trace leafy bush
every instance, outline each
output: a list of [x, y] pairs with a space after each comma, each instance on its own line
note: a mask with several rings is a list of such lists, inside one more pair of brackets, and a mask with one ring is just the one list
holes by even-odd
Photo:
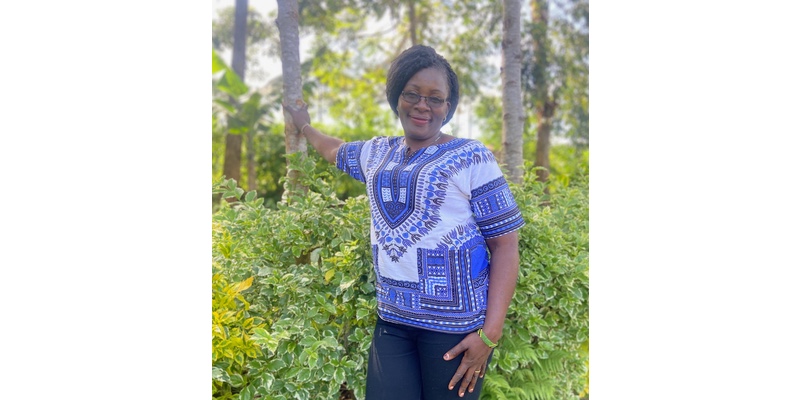
[[[258, 397], [269, 399], [337, 399], [343, 382], [359, 398], [363, 398], [366, 357], [375, 320], [374, 280], [369, 249], [369, 224], [367, 203], [363, 197], [339, 200], [329, 184], [331, 170], [314, 175], [314, 159], [308, 158], [298, 166], [306, 176], [303, 183], [311, 188], [306, 196], [290, 198], [278, 204], [276, 210], [266, 208], [253, 191], [245, 195], [231, 179], [216, 186], [215, 191], [240, 200], [229, 205], [225, 201], [213, 216], [212, 252], [213, 274], [231, 282], [243, 282], [253, 278], [252, 285], [241, 292], [242, 325], [247, 317], [258, 316], [263, 320], [262, 326], [249, 328], [245, 342], [257, 343], [262, 351], [258, 354], [224, 355], [214, 361], [214, 398], [250, 399]], [[225, 374], [230, 377], [241, 376], [241, 381], [225, 380]], [[236, 363], [236, 356], [244, 359], [244, 363]]]
[[[270, 210], [254, 192], [245, 193], [231, 180], [215, 183], [214, 191], [238, 201], [223, 202], [212, 218], [213, 358], [213, 397], [221, 399], [331, 399], [364, 397], [367, 353], [376, 316], [373, 272], [369, 241], [369, 208], [364, 195], [340, 200], [330, 184], [340, 173], [331, 166], [319, 172], [312, 157], [301, 160], [295, 156], [290, 161], [305, 174], [302, 183], [310, 189], [304, 196], [289, 197]], [[578, 177], [551, 197], [547, 207], [541, 207], [544, 197], [543, 188], [531, 170], [522, 186], [511, 185], [527, 224], [520, 233], [521, 264], [518, 288], [508, 314], [504, 335], [492, 361], [482, 395], [483, 399], [575, 399], [586, 386], [588, 333], [588, 179]]]

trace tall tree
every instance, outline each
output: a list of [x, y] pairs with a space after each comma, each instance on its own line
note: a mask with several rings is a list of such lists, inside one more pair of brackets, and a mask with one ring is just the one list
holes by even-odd
[[502, 65], [501, 69], [503, 94], [503, 161], [509, 171], [510, 180], [518, 184], [522, 182], [523, 172], [523, 143], [522, 139], [523, 125], [525, 117], [522, 105], [521, 80], [521, 69], [520, 20], [521, 0], [504, 0], [504, 6], [502, 50]]
[[[245, 78], [246, 52], [247, 24], [247, 14], [248, 0], [236, 0], [236, 8], [234, 28], [234, 42], [232, 60], [232, 68], [243, 82]], [[225, 176], [230, 179], [234, 179], [239, 183], [241, 176], [242, 135], [227, 133], [226, 138], [226, 144], [225, 159], [223, 171]]]
[[549, 13], [547, 0], [531, 0], [533, 26], [532, 31], [532, 46], [534, 61], [532, 71], [532, 76], [534, 88], [534, 107], [537, 118], [537, 139], [535, 167], [542, 167], [537, 170], [537, 179], [544, 182], [549, 178], [550, 161], [549, 157], [550, 145], [550, 135], [552, 127], [552, 119], [557, 103], [554, 95], [557, 90], [552, 90], [548, 77], [549, 55], [548, 25]]
[[416, 0], [407, 0], [408, 9], [409, 17], [409, 26], [411, 45], [413, 46], [419, 44], [417, 36], [417, 18], [416, 14], [415, 7]]
[[[278, 6], [278, 14], [276, 22], [279, 29], [283, 83], [284, 103], [290, 106], [299, 106], [303, 103], [303, 99], [299, 45], [299, 16], [297, 0], [277, 0]], [[300, 127], [295, 126], [288, 111], [284, 111], [285, 128], [284, 133], [287, 156], [299, 152], [303, 158], [307, 152], [307, 142], [305, 138], [299, 131]], [[300, 192], [306, 189], [297, 183], [299, 171], [289, 168], [287, 172], [287, 194]]]

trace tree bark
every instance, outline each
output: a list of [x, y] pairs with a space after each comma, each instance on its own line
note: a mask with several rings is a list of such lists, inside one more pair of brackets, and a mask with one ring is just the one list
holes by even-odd
[[552, 115], [556, 105], [552, 102], [548, 102], [542, 111], [537, 113], [539, 121], [537, 128], [537, 139], [535, 167], [543, 167], [544, 169], [536, 169], [537, 181], [546, 182], [549, 178], [549, 172], [550, 166], [549, 153], [551, 145], [550, 142], [550, 136], [552, 125]]
[[536, 158], [534, 166], [543, 168], [536, 171], [538, 181], [545, 182], [549, 179], [550, 162], [549, 158], [550, 144], [550, 136], [552, 125], [552, 119], [557, 105], [550, 91], [551, 83], [547, 76], [547, 70], [549, 62], [548, 57], [548, 5], [547, 0], [531, 0], [533, 28], [533, 40], [534, 66], [533, 71], [535, 90], [535, 111], [538, 117], [537, 132]]
[[522, 183], [523, 169], [523, 142], [522, 137], [524, 118], [522, 103], [521, 76], [521, 40], [520, 23], [521, 0], [504, 0], [503, 36], [502, 43], [502, 65], [501, 69], [503, 90], [503, 127], [502, 131], [503, 145], [503, 161], [508, 169], [510, 181], [518, 184]]
[[[300, 56], [299, 47], [299, 16], [297, 0], [277, 0], [278, 6], [278, 15], [276, 21], [279, 31], [283, 80], [283, 86], [284, 104], [299, 106], [303, 103]], [[307, 140], [299, 131], [299, 127], [295, 126], [288, 111], [284, 111], [285, 128], [284, 133], [285, 137], [286, 155], [301, 152], [304, 158], [307, 153]], [[305, 192], [306, 188], [298, 184], [299, 171], [287, 167], [287, 184], [284, 199], [287, 194]]]
[[[232, 68], [243, 82], [245, 78], [246, 40], [247, 16], [248, 0], [236, 0], [236, 4], [234, 26], [234, 42], [232, 60]], [[242, 138], [240, 134], [232, 134], [228, 133], [226, 136], [226, 146], [223, 173], [227, 179], [235, 179], [240, 185], [241, 174]]]

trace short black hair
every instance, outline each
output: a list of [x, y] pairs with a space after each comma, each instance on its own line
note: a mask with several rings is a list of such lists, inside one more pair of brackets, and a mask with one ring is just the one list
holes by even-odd
[[408, 81], [420, 70], [432, 67], [439, 69], [446, 74], [449, 90], [448, 100], [450, 107], [442, 125], [448, 124], [455, 112], [459, 99], [459, 85], [457, 76], [446, 59], [437, 53], [432, 47], [421, 45], [415, 45], [403, 51], [397, 58], [392, 61], [387, 75], [386, 88], [386, 96], [393, 112], [398, 116], [397, 108], [400, 95]]

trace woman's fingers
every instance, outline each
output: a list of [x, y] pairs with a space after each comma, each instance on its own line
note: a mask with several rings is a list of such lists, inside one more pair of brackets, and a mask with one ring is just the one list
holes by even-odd
[[473, 392], [477, 382], [479, 378], [482, 378], [483, 370], [481, 367], [480, 369], [476, 369], [473, 373], [473, 378], [470, 382], [468, 388], [468, 390], [471, 394]]
[[458, 369], [449, 384], [448, 387], [451, 391], [460, 380], [461, 384], [458, 390], [459, 397], [463, 397], [466, 391], [473, 392], [476, 383], [480, 376], [481, 372], [479, 368], [467, 367], [462, 364]]
[[461, 385], [459, 389], [459, 396], [463, 397], [468, 388], [471, 393], [474, 388], [475, 384], [480, 374], [480, 370], [477, 368], [471, 368], [465, 376], [463, 377]]

